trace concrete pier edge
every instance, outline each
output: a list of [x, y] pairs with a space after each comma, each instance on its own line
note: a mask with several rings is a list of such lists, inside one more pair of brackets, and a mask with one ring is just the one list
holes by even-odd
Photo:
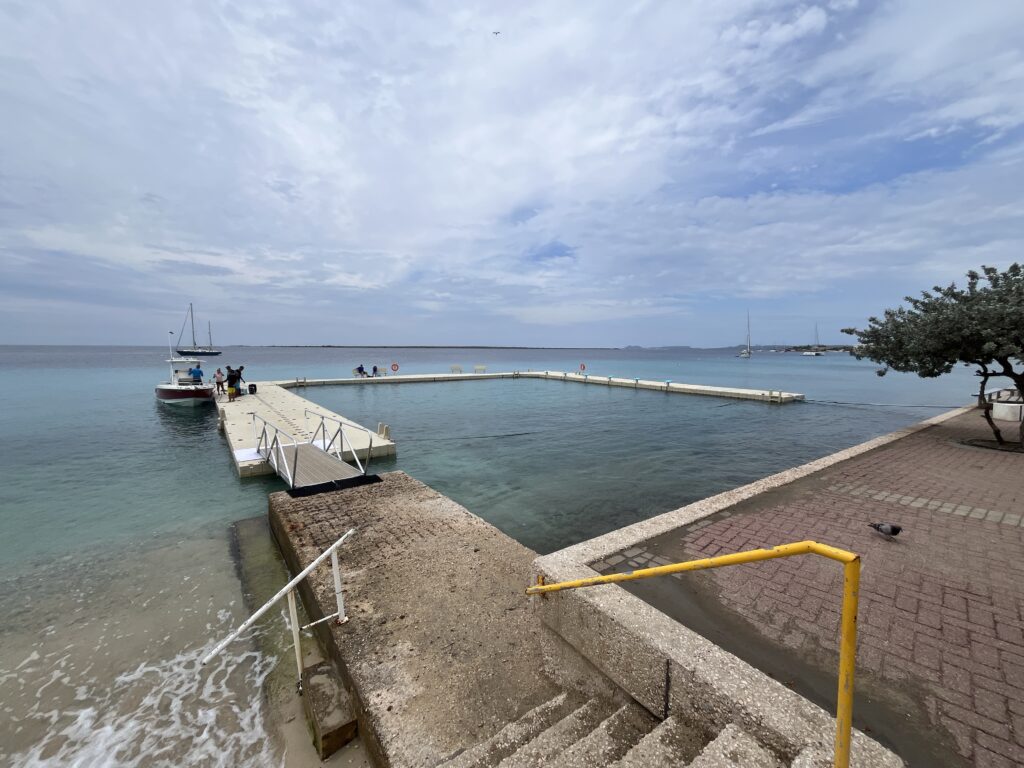
[[[383, 759], [384, 753], [378, 735], [372, 725], [372, 719], [368, 717], [364, 704], [358, 693], [358, 689], [344, 664], [339, 663], [342, 656], [329, 622], [320, 622], [311, 629], [327, 660], [351, 696], [350, 700], [358, 725], [358, 734], [373, 764], [377, 765], [386, 764]], [[271, 532], [284, 559], [290, 574], [300, 573], [306, 564], [300, 558], [284, 523], [271, 504], [268, 513]], [[323, 610], [309, 579], [303, 579], [297, 588], [304, 609], [311, 623], [321, 621], [327, 614]]]
[[579, 565], [588, 565], [610, 555], [673, 529], [691, 524], [767, 491], [783, 486], [832, 466], [969, 412], [976, 407], [971, 405], [949, 411], [931, 418], [747, 484], [706, 498], [679, 508], [613, 531], [538, 558], [538, 567], [559, 563]]
[[[785, 759], [813, 765], [831, 758], [834, 719], [822, 709], [615, 584], [533, 598], [543, 623], [650, 711], [667, 718], [675, 713], [723, 726], [734, 721]], [[974, 406], [962, 407], [760, 480], [535, 559], [535, 573], [551, 582], [599, 576], [590, 564], [669, 531], [689, 525], [746, 500], [972, 411]], [[860, 766], [902, 766], [897, 756], [857, 730], [853, 740], [853, 764]]]

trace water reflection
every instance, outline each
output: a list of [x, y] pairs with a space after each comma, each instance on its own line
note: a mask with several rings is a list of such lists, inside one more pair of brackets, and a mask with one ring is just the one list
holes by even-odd
[[152, 406], [156, 414], [157, 419], [167, 436], [171, 438], [187, 440], [203, 435], [216, 434], [218, 418], [217, 409], [214, 405], [205, 405], [197, 407], [183, 407], [171, 406], [160, 403], [154, 399]]

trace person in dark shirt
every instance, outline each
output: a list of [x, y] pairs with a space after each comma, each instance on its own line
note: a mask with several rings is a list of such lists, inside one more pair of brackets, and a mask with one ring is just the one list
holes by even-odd
[[245, 383], [244, 376], [243, 378], [244, 365], [238, 368], [236, 372], [238, 377], [238, 395], [240, 396], [244, 394], [243, 387], [242, 385]]
[[238, 393], [239, 381], [239, 372], [227, 365], [227, 376], [228, 398], [229, 402], [233, 402]]

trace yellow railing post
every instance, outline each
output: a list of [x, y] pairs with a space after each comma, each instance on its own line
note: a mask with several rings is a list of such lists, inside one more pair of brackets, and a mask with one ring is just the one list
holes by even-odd
[[844, 591], [841, 622], [839, 673], [837, 700], [835, 751], [835, 768], [849, 768], [851, 740], [857, 629], [857, 616], [859, 596], [860, 557], [844, 564]]
[[637, 570], [629, 572], [549, 584], [544, 583], [543, 575], [538, 575], [537, 584], [527, 588], [526, 594], [531, 595], [615, 583], [691, 571], [715, 568], [805, 554], [816, 554], [844, 563], [844, 584], [840, 636], [840, 651], [834, 764], [835, 768], [849, 768], [851, 743], [858, 605], [859, 599], [860, 555], [813, 541], [804, 541], [774, 547], [769, 550], [761, 549]]

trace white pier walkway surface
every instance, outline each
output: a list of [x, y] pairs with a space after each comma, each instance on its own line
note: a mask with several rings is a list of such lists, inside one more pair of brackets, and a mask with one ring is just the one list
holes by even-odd
[[[293, 383], [257, 382], [257, 393], [242, 396], [231, 402], [222, 394], [217, 403], [221, 425], [231, 450], [239, 476], [243, 477], [275, 473], [275, 469], [267, 458], [267, 443], [258, 444], [265, 423], [273, 434], [280, 430], [283, 442], [287, 444], [286, 461], [297, 461], [299, 472], [291, 484], [297, 486], [344, 479], [362, 473], [345, 463], [357, 459], [365, 465], [366, 459], [395, 455], [397, 446], [387, 436], [375, 432], [287, 390]], [[344, 440], [338, 439], [329, 447], [328, 443], [341, 424], [345, 425]], [[343, 462], [323, 451], [324, 447], [336, 448]]]
[[586, 384], [652, 390], [672, 393], [755, 400], [779, 404], [784, 404], [804, 400], [804, 395], [776, 390], [750, 389], [689, 384], [671, 381], [659, 381], [630, 378], [622, 378], [553, 371], [513, 372], [391, 375], [374, 377], [327, 379], [301, 379], [273, 382], [280, 386], [288, 388], [308, 386], [360, 385], [439, 382], [469, 380], [528, 378], [575, 382]]

